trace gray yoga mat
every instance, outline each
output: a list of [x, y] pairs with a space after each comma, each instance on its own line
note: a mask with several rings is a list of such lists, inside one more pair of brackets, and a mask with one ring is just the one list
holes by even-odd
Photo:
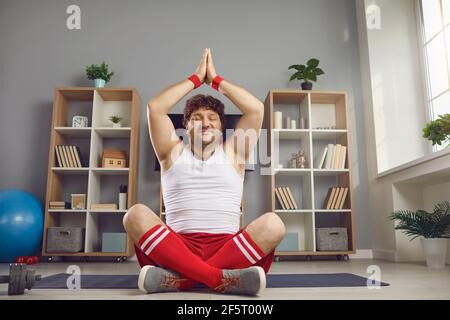
[[[346, 273], [320, 274], [268, 274], [266, 288], [320, 287], [366, 287], [368, 279], [354, 274]], [[137, 289], [138, 275], [81, 275], [81, 289]], [[46, 277], [34, 284], [33, 289], [63, 289], [67, 288], [67, 280], [70, 274], [62, 273]], [[390, 285], [381, 281], [380, 286], [388, 286]], [[206, 288], [203, 285], [199, 285], [195, 288]], [[370, 281], [371, 286], [379, 283], [374, 283]]]

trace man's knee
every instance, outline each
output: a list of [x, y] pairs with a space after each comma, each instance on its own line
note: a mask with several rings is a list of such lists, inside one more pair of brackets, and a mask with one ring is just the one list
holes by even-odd
[[272, 212], [268, 212], [263, 215], [264, 222], [263, 225], [264, 232], [268, 238], [275, 243], [277, 243], [281, 242], [285, 235], [286, 231], [285, 225], [284, 224], [280, 217], [276, 214]]
[[158, 219], [151, 209], [146, 206], [142, 204], [135, 204], [130, 208], [124, 216], [123, 221], [124, 228], [129, 232], [138, 229], [143, 226], [148, 226], [150, 222], [156, 224]]

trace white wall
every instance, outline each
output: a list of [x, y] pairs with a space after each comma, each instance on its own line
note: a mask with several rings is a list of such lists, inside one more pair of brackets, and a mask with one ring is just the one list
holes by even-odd
[[[450, 199], [448, 193], [436, 192], [439, 188], [448, 186], [450, 179], [450, 150], [431, 155], [426, 155], [430, 149], [426, 140], [420, 136], [426, 121], [426, 105], [424, 91], [422, 85], [423, 78], [420, 66], [415, 0], [355, 0], [356, 4], [364, 105], [370, 205], [372, 215], [373, 257], [395, 261], [422, 261], [423, 257], [419, 239], [412, 242], [402, 233], [394, 230], [395, 224], [389, 218], [393, 211], [401, 209], [410, 209], [429, 208], [436, 202]], [[372, 4], [380, 6], [381, 21], [380, 29], [368, 30], [365, 9]], [[384, 176], [378, 175], [384, 171]]]
[[428, 152], [426, 140], [422, 136], [422, 129], [426, 120], [426, 101], [423, 88], [419, 52], [418, 28], [416, 22], [415, 0], [364, 0], [366, 8], [370, 5], [375, 4], [380, 8], [380, 29], [367, 29], [367, 40], [370, 69], [370, 78], [372, 89], [373, 109], [372, 109], [375, 127], [375, 137], [377, 164], [378, 172], [382, 172], [401, 164], [419, 158]]

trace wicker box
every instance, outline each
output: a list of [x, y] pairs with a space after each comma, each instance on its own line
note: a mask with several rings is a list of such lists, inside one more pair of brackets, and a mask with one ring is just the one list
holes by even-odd
[[316, 228], [316, 246], [318, 251], [348, 251], [348, 239], [347, 228]]
[[73, 253], [80, 252], [84, 251], [84, 228], [74, 227], [49, 227], [47, 230], [47, 240], [46, 253]]

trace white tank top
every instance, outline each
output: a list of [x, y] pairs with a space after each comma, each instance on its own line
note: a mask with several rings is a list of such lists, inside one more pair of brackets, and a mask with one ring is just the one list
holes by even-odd
[[244, 178], [238, 174], [232, 163], [223, 150], [223, 142], [216, 145], [214, 153], [204, 162], [193, 155], [189, 144], [185, 145], [181, 154], [167, 171], [162, 174], [161, 180], [166, 216], [166, 224], [179, 233], [192, 233], [196, 232], [211, 233], [235, 233], [239, 230], [241, 211], [241, 204]]

